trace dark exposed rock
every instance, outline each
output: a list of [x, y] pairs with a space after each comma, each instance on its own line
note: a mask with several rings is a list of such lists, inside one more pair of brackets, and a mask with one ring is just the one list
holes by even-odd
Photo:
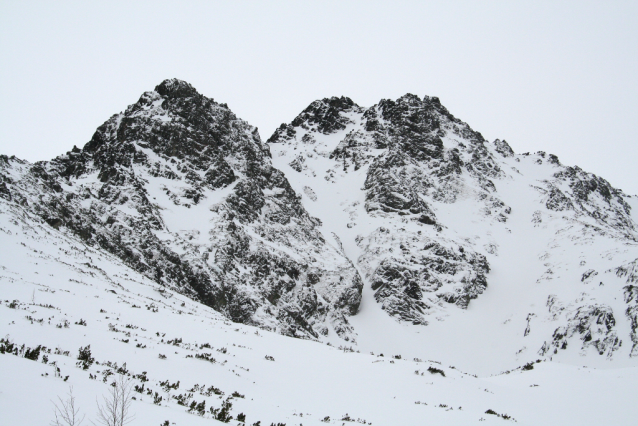
[[598, 275], [598, 271], [597, 273], [594, 269], [590, 269], [583, 273], [582, 275], [581, 282], [586, 282], [588, 281], [597, 275]]
[[632, 342], [632, 346], [630, 356], [634, 357], [638, 355], [638, 286], [632, 285], [628, 285], [623, 288], [624, 292], [623, 293], [625, 303], [628, 305], [625, 313], [630, 322], [630, 337]]
[[305, 163], [304, 165], [305, 160], [303, 156], [299, 155], [290, 163], [290, 165], [294, 170], [298, 172], [302, 172], [305, 168]]
[[209, 167], [204, 176], [205, 183], [214, 189], [222, 188], [229, 185], [234, 182], [237, 178], [233, 170], [223, 158], [217, 156], [215, 163], [210, 166]]
[[157, 86], [156, 85], [155, 91], [161, 95], [167, 98], [184, 98], [196, 96], [200, 96], [199, 95], [196, 90], [188, 83], [184, 81], [176, 79], [169, 79], [165, 80]]
[[621, 278], [626, 278], [626, 283], [638, 283], [638, 258], [632, 261], [613, 269], [616, 275]]
[[289, 140], [296, 135], [296, 131], [292, 125], [283, 123], [275, 131], [267, 141], [269, 143], [275, 143], [284, 140]]
[[555, 165], [560, 166], [561, 164], [557, 156], [553, 154], [549, 154], [549, 161], [550, 163]]
[[622, 342], [617, 336], [615, 329], [616, 322], [611, 307], [604, 305], [580, 306], [573, 315], [568, 318], [568, 324], [557, 328], [553, 334], [551, 345], [544, 345], [541, 351], [543, 355], [548, 352], [553, 345], [555, 354], [559, 349], [567, 349], [569, 340], [574, 336], [578, 334], [581, 341], [581, 348], [584, 350], [589, 347], [594, 347], [601, 356], [606, 353], [607, 357], [611, 358], [614, 352], [620, 348]]
[[[366, 197], [366, 211], [381, 210], [385, 212], [395, 212], [401, 214], [427, 215], [432, 221], [436, 216], [419, 195], [418, 189], [413, 186], [410, 178], [400, 171], [411, 163], [408, 157], [399, 153], [391, 153], [377, 158], [370, 167], [365, 183]], [[395, 169], [400, 173], [392, 173]], [[422, 185], [428, 185], [425, 180]]]
[[426, 318], [430, 310], [442, 302], [454, 304], [463, 309], [467, 308], [470, 301], [487, 289], [487, 275], [490, 269], [485, 257], [466, 248], [451, 249], [429, 239], [406, 233], [391, 234], [387, 229], [380, 228], [368, 237], [359, 242], [365, 253], [358, 261], [375, 291], [375, 298], [390, 315], [415, 324], [427, 324]]
[[[11, 192], [8, 186], [12, 183], [12, 179], [8, 176], [3, 173], [0, 176], [0, 197], [8, 201], [12, 200]], [[0, 170], [3, 170], [9, 167], [9, 158], [5, 155], [0, 155]]]
[[630, 215], [631, 209], [630, 205], [625, 201], [623, 192], [614, 188], [605, 180], [590, 173], [585, 172], [577, 167], [566, 167], [555, 173], [553, 181], [546, 181], [549, 191], [546, 198], [546, 205], [548, 209], [556, 211], [574, 210], [579, 214], [588, 216], [605, 226], [609, 226], [619, 231], [629, 238], [635, 240], [635, 225]]
[[350, 121], [341, 113], [350, 111], [360, 109], [350, 98], [344, 97], [332, 97], [311, 103], [307, 108], [292, 121], [292, 127], [303, 126], [307, 125], [315, 127], [318, 132], [325, 134], [329, 134], [339, 130], [343, 130]]
[[547, 200], [545, 204], [548, 209], [556, 211], [573, 210], [574, 206], [570, 198], [569, 198], [559, 189], [553, 186], [550, 186], [550, 191], [548, 195]]
[[504, 140], [495, 139], [494, 143], [496, 151], [504, 157], [512, 157], [515, 155], [514, 152], [508, 143]]

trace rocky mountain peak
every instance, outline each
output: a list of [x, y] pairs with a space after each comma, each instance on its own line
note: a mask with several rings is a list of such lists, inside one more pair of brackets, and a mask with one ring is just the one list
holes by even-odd
[[[350, 98], [341, 96], [321, 99], [313, 102], [307, 107], [289, 124], [283, 123], [268, 140], [268, 142], [276, 142], [280, 140], [288, 140], [296, 134], [295, 128], [299, 127], [310, 132], [317, 132], [321, 134], [330, 134], [345, 129], [348, 124], [352, 123], [351, 115], [363, 112], [363, 109], [353, 102]], [[309, 137], [306, 141], [310, 142]]]
[[[0, 174], [0, 191], [4, 198], [34, 206], [35, 212], [52, 226], [75, 234], [91, 245], [96, 245], [118, 256], [131, 267], [160, 283], [215, 308], [234, 321], [258, 325], [289, 335], [315, 339], [355, 339], [347, 317], [357, 312], [361, 297], [362, 284], [358, 273], [349, 260], [335, 247], [327, 243], [318, 228], [319, 221], [308, 214], [284, 175], [272, 166], [269, 147], [261, 141], [256, 128], [237, 118], [228, 107], [200, 94], [188, 83], [170, 78], [142, 96], [138, 101], [100, 126], [82, 151], [74, 150], [51, 161], [19, 168], [18, 179], [8, 177], [19, 165], [13, 161], [1, 169], [9, 174]], [[350, 103], [345, 98], [331, 101], [337, 109]]]
[[198, 96], [199, 94], [194, 87], [185, 81], [174, 78], [172, 79], [167, 79], [165, 80], [155, 87], [155, 91], [161, 95], [166, 97], [173, 98], [184, 98]]
[[[335, 222], [342, 210], [349, 231], [335, 230], [346, 246], [348, 234], [357, 247], [352, 257], [374, 292], [374, 298], [389, 315], [414, 324], [427, 324], [431, 317], [453, 305], [465, 309], [488, 288], [493, 261], [498, 262], [499, 244], [493, 237], [492, 228], [508, 233], [513, 212], [518, 211], [517, 226], [525, 209], [511, 192], [512, 182], [524, 182], [517, 191], [528, 193], [549, 212], [528, 211], [535, 228], [541, 225], [544, 214], [572, 212], [573, 216], [553, 219], [568, 222], [567, 229], [583, 225], [582, 234], [594, 231], [602, 235], [610, 234], [630, 244], [635, 240], [635, 223], [630, 216], [630, 206], [620, 192], [605, 181], [574, 168], [563, 166], [554, 155], [544, 153], [516, 155], [507, 142], [498, 139], [488, 144], [481, 134], [450, 113], [436, 97], [420, 97], [409, 93], [395, 100], [385, 99], [368, 108], [349, 106], [331, 107], [328, 100], [315, 101], [292, 122], [281, 126], [270, 139], [274, 164], [295, 178], [290, 181], [301, 183], [294, 189], [309, 196], [301, 199], [310, 207], [321, 199], [340, 207], [321, 217], [324, 223]], [[486, 235], [480, 235], [474, 226], [491, 229]], [[548, 279], [553, 270], [546, 267], [547, 272], [538, 282]], [[330, 132], [317, 132], [317, 122]], [[365, 222], [380, 224], [375, 228], [366, 227]], [[583, 238], [578, 232], [573, 239]]]
[[442, 121], [448, 121], [462, 123], [449, 113], [449, 112], [441, 103], [438, 97], [431, 97], [426, 95], [422, 99], [413, 94], [408, 93], [395, 100], [387, 99], [383, 99], [378, 103], [378, 108], [381, 112], [383, 117], [389, 120], [399, 121], [402, 119], [407, 119], [413, 123], [417, 123], [423, 120], [426, 116], [429, 117], [429, 124], [434, 126], [433, 130], [437, 129]]
[[495, 150], [504, 157], [513, 157], [515, 154], [513, 150], [508, 143], [504, 140], [496, 139], [494, 142]]

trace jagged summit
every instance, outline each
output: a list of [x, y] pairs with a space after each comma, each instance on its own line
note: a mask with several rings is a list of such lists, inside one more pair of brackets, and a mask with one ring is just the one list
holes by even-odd
[[174, 78], [172, 79], [167, 79], [155, 87], [155, 91], [162, 96], [173, 98], [185, 98], [189, 97], [198, 96], [199, 94], [194, 87], [185, 81]]
[[[120, 167], [128, 168], [145, 154], [134, 147], [151, 149], [154, 153], [187, 161], [189, 165], [204, 172], [204, 182], [212, 188], [219, 188], [234, 181], [234, 172], [224, 158], [242, 147], [253, 152], [251, 162], [243, 163], [242, 172], [256, 176], [263, 167], [255, 165], [263, 163], [263, 157], [268, 157], [269, 151], [262, 145], [256, 129], [240, 119], [227, 107], [197, 93], [191, 85], [179, 80], [164, 80], [153, 92], [145, 92], [136, 103], [128, 107], [124, 113], [116, 115], [99, 127], [91, 139], [83, 149], [101, 170], [100, 179], [108, 179], [117, 175]], [[200, 189], [193, 189], [200, 195]], [[192, 176], [195, 181], [202, 181]], [[241, 130], [234, 133], [233, 129]]]
[[350, 98], [341, 96], [321, 99], [313, 102], [307, 107], [289, 124], [283, 123], [268, 140], [268, 142], [276, 143], [280, 138], [288, 138], [293, 137], [295, 132], [294, 128], [301, 126], [312, 129], [323, 134], [329, 134], [339, 130], [343, 130], [350, 121], [348, 118], [349, 113], [362, 111], [362, 108], [353, 102]]

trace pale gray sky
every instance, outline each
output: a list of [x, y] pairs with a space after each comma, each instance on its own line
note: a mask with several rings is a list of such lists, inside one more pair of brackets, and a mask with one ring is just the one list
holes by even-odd
[[98, 126], [166, 78], [176, 77], [190, 82], [204, 95], [228, 104], [237, 115], [258, 127], [264, 141], [281, 122], [289, 122], [314, 99], [344, 95], [367, 107], [386, 97], [394, 99], [406, 93], [437, 96], [451, 112], [490, 139], [505, 138], [517, 152], [542, 150], [557, 154], [563, 162], [597, 174], [631, 194], [638, 194], [638, 2], [634, 1], [303, 1], [166, 1], [0, 1], [0, 152], [33, 161], [51, 158], [88, 141]]

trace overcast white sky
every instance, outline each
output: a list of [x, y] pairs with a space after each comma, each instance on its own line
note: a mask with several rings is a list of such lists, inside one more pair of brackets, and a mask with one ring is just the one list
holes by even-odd
[[0, 152], [33, 161], [48, 159], [86, 143], [98, 126], [166, 78], [176, 77], [188, 81], [203, 94], [227, 105], [240, 117], [257, 126], [264, 141], [281, 122], [289, 122], [311, 102], [318, 98], [346, 95], [362, 106], [371, 106], [383, 98], [396, 98], [406, 93], [437, 96], [450, 111], [488, 139], [505, 138], [517, 152], [544, 150], [558, 155], [562, 162], [601, 175], [630, 194], [638, 194], [638, 1], [383, 1], [234, 1], [230, 2], [52, 1], [45, 2], [0, 0]]

